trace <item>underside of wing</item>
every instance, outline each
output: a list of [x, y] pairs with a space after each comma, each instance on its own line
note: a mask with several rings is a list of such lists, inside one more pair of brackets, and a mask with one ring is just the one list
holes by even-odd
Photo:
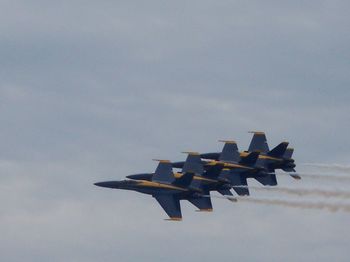
[[213, 210], [212, 203], [210, 197], [201, 197], [197, 198], [194, 198], [188, 199], [189, 201], [190, 202], [200, 210], [198, 211], [204, 211], [211, 212]]
[[170, 195], [155, 195], [154, 197], [158, 202], [170, 218], [169, 220], [181, 221], [182, 219], [181, 208], [180, 204], [180, 200], [173, 195], [169, 194]]

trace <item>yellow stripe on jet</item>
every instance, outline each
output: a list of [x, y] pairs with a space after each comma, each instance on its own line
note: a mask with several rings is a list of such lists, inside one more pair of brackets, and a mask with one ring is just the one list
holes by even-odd
[[[214, 183], [218, 182], [218, 180], [211, 179], [200, 176], [194, 176], [193, 179], [196, 180], [203, 181], [207, 182]], [[181, 173], [174, 173], [174, 177], [177, 179], [182, 177], [184, 175]]]
[[236, 164], [220, 161], [212, 160], [205, 164], [208, 166], [213, 166], [218, 165], [220, 164], [224, 166], [224, 168], [236, 168], [247, 169], [252, 170], [253, 168], [246, 166], [238, 164]]
[[138, 183], [139, 186], [150, 187], [159, 188], [170, 189], [182, 191], [188, 191], [187, 189], [171, 185], [155, 182], [151, 181], [142, 180], [138, 181]]
[[168, 219], [164, 219], [164, 220], [169, 221], [182, 221], [182, 218], [180, 217], [172, 217]]
[[[259, 159], [264, 159], [278, 161], [282, 161], [282, 159], [273, 157], [266, 155], [264, 155], [260, 154], [259, 157]], [[240, 158], [241, 156], [242, 158], [246, 157], [251, 153], [247, 152], [241, 152], [240, 154]]]

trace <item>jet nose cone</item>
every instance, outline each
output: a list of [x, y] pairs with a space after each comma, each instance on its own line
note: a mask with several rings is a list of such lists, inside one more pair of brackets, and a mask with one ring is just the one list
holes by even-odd
[[100, 187], [113, 188], [118, 188], [119, 183], [115, 181], [107, 181], [105, 182], [98, 182], [93, 184]]
[[106, 182], [98, 182], [93, 184], [96, 186], [103, 187], [106, 187]]

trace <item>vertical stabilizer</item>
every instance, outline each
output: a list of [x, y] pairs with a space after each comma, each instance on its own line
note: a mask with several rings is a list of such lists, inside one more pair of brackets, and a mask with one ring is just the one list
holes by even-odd
[[266, 136], [264, 132], [260, 132], [252, 131], [249, 133], [253, 133], [254, 134], [252, 139], [248, 150], [249, 152], [258, 151], [264, 153], [270, 152], [269, 151], [269, 147], [267, 141]]
[[223, 142], [225, 143], [219, 158], [220, 161], [239, 162], [240, 160], [240, 152], [239, 154], [237, 143], [234, 141], [223, 140], [219, 140], [219, 142]]

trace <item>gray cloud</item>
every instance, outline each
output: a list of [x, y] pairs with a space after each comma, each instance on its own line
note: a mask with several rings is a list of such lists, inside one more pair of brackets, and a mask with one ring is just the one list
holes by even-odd
[[[63, 1], [48, 4], [44, 1], [3, 1], [0, 5], [0, 132], [1, 136], [0, 165], [2, 180], [0, 187], [1, 257], [7, 261], [92, 261], [177, 260], [211, 261], [220, 258], [227, 260], [284, 261], [336, 260], [347, 261], [349, 236], [347, 215], [343, 213], [330, 214], [319, 211], [287, 209], [243, 203], [234, 204], [223, 200], [214, 200], [215, 211], [210, 214], [195, 213], [191, 204], [183, 203], [184, 222], [175, 224], [162, 221], [163, 211], [151, 198], [137, 194], [96, 188], [92, 184], [98, 180], [122, 179], [127, 174], [153, 170], [156, 164], [150, 160], [154, 158], [183, 159], [183, 150], [210, 151], [221, 149], [217, 139], [236, 139], [241, 150], [247, 148], [250, 137], [246, 132], [250, 130], [266, 130], [271, 146], [286, 139], [296, 148], [295, 157], [299, 163], [337, 163], [346, 165], [350, 156], [348, 136], [349, 124], [350, 68], [348, 3], [344, 1], [289, 1], [285, 2], [235, 1], [180, 1], [169, 3], [158, 1], [147, 2], [113, 1]], [[339, 186], [334, 183], [326, 184], [306, 178], [298, 183], [282, 175], [279, 180], [282, 186]]]

